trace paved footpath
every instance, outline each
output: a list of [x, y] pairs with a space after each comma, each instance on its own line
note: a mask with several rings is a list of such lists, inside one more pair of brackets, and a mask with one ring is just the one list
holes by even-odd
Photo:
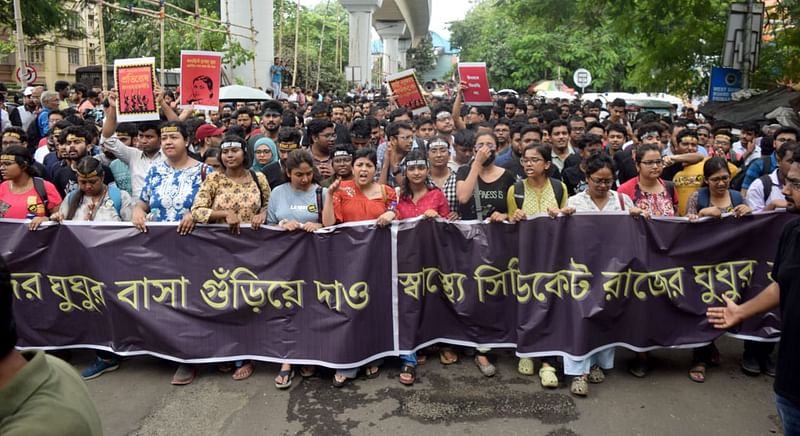
[[[516, 373], [516, 359], [510, 351], [497, 351], [498, 374], [492, 378], [482, 378], [470, 357], [463, 357], [460, 363], [443, 367], [433, 355], [418, 371], [418, 382], [411, 388], [398, 383], [399, 362], [388, 358], [377, 380], [361, 378], [341, 389], [331, 387], [331, 373], [305, 380], [297, 377], [289, 391], [278, 391], [272, 382], [279, 366], [258, 362], [254, 375], [245, 381], [234, 382], [229, 375], [217, 372], [215, 364], [203, 366], [193, 384], [176, 388], [169, 383], [176, 364], [142, 356], [125, 361], [119, 370], [87, 382], [107, 435], [395, 435], [461, 435], [494, 436], [517, 435], [705, 435], [761, 435], [782, 434], [773, 401], [772, 378], [745, 376], [739, 368], [741, 341], [725, 338], [718, 341], [723, 361], [721, 366], [710, 370], [705, 384], [692, 383], [687, 376], [690, 350], [659, 350], [652, 353], [654, 367], [649, 377], [637, 380], [624, 369], [632, 352], [617, 349], [617, 369], [609, 373], [604, 384], [590, 386], [589, 398], [574, 398], [565, 387], [544, 391], [536, 377], [527, 377]], [[94, 353], [81, 351], [73, 354], [72, 363], [82, 369], [90, 362]]]

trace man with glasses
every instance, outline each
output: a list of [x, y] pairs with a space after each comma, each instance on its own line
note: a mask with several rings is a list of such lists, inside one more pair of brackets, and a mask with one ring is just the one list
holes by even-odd
[[354, 179], [353, 170], [353, 157], [355, 152], [350, 144], [338, 144], [331, 150], [331, 157], [333, 172], [332, 176], [322, 181], [321, 186], [326, 187], [330, 186], [335, 180], [348, 181]]
[[[744, 320], [776, 308], [780, 309], [780, 316], [783, 321], [775, 375], [774, 389], [777, 407], [785, 435], [800, 435], [800, 376], [797, 371], [800, 366], [800, 300], [800, 277], [797, 273], [800, 259], [800, 220], [793, 220], [784, 226], [773, 265], [771, 276], [774, 281], [755, 297], [742, 304], [738, 304], [723, 295], [727, 306], [708, 308], [707, 315], [709, 323], [719, 329], [726, 330], [738, 324]], [[800, 213], [800, 159], [795, 159], [786, 176], [786, 182], [782, 189], [789, 212]]]
[[586, 132], [586, 123], [583, 117], [577, 116], [571, 116], [568, 120], [569, 125], [570, 129], [570, 140], [573, 145], [577, 143], [580, 139]]

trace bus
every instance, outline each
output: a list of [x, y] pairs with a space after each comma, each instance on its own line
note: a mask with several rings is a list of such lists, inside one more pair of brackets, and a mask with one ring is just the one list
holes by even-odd
[[[101, 69], [101, 65], [92, 65], [76, 68], [75, 81], [84, 84], [89, 88], [102, 86]], [[174, 89], [180, 86], [180, 69], [170, 69], [165, 71], [165, 83], [162, 83], [162, 86], [169, 89]], [[107, 82], [110, 87], [114, 87], [114, 79], [113, 74], [114, 70], [113, 65], [106, 65], [106, 74]], [[160, 69], [156, 69], [156, 80], [160, 80]]]

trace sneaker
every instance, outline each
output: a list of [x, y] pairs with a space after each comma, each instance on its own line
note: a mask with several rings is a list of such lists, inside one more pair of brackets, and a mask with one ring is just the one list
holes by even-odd
[[755, 376], [759, 375], [761, 372], [761, 367], [757, 358], [747, 353], [744, 353], [742, 359], [741, 367], [744, 373], [748, 375]]
[[759, 366], [762, 372], [766, 375], [770, 377], [775, 377], [776, 372], [776, 368], [775, 364], [770, 355], [765, 355], [759, 362]]
[[119, 362], [117, 359], [105, 360], [98, 357], [92, 365], [81, 372], [81, 375], [84, 380], [88, 380], [96, 378], [107, 372], [113, 371], [119, 368]]

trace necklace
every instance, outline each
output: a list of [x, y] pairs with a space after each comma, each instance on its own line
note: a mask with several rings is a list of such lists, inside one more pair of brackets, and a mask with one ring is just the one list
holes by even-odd
[[98, 205], [102, 200], [104, 198], [107, 191], [107, 188], [104, 186], [103, 190], [98, 196], [91, 200], [91, 202], [88, 206], [88, 209], [86, 215], [86, 221], [93, 221], [98, 209]]

